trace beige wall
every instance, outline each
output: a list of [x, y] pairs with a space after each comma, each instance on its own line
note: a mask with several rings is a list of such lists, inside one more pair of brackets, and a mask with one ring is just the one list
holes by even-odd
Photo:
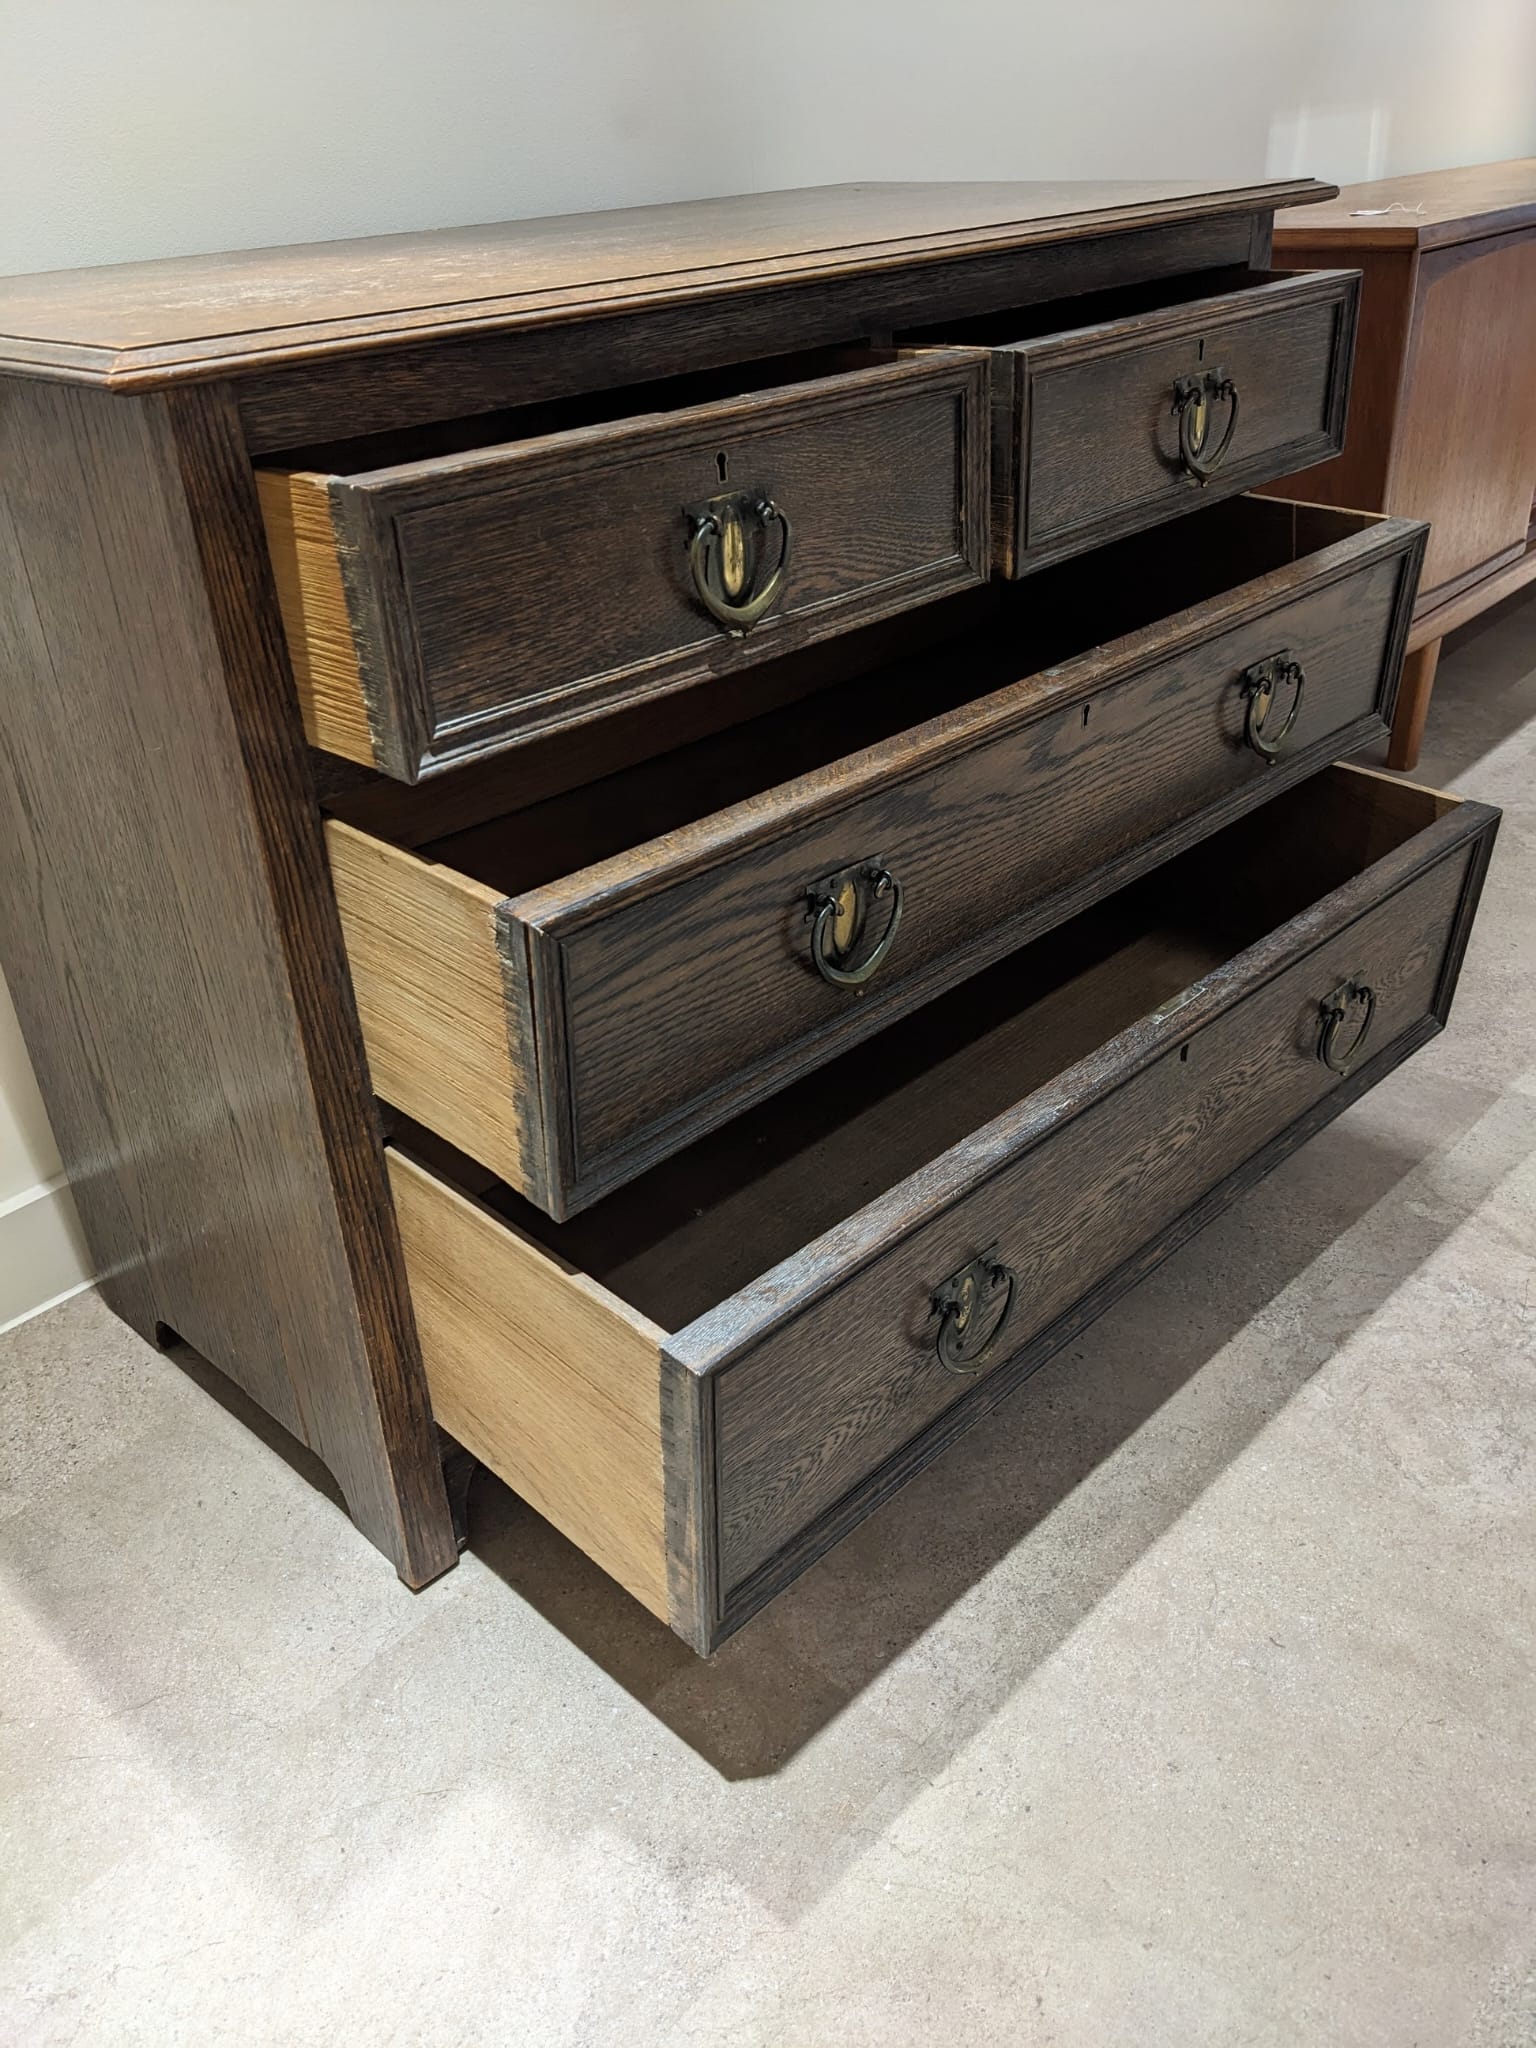
[[1529, 0], [986, 0], [777, 0], [769, 7], [733, 7], [720, 0], [572, 0], [536, 6], [497, 0], [49, 0], [0, 8], [0, 272], [858, 177], [1205, 176], [1224, 180], [1299, 169], [1341, 179], [1536, 151], [1536, 10]]
[[[0, 10], [0, 273], [850, 178], [1197, 176], [1222, 181], [1304, 172], [1341, 180], [1536, 152], [1536, 7], [1528, 0], [1055, 0], [778, 0], [770, 7], [736, 8], [715, 0], [569, 0], [539, 7], [480, 0], [21, 0]], [[76, 1273], [66, 1200], [49, 1191], [55, 1163], [7, 1003], [0, 1003], [0, 1321], [59, 1292]]]

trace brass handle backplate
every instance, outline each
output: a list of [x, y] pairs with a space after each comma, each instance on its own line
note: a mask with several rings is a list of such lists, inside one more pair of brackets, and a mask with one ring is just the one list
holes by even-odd
[[[1202, 486], [1210, 482], [1229, 450], [1238, 424], [1239, 400], [1235, 382], [1223, 367], [1215, 367], [1194, 375], [1181, 376], [1175, 381], [1172, 409], [1178, 420], [1179, 456], [1187, 476]], [[1218, 445], [1207, 455], [1212, 406], [1224, 401], [1227, 408], [1226, 424]]]
[[932, 1310], [940, 1319], [934, 1347], [940, 1363], [946, 1370], [966, 1377], [978, 1372], [994, 1351], [1010, 1320], [1018, 1295], [1017, 1274], [1002, 1261], [994, 1244], [945, 1281], [932, 1297]]
[[[837, 988], [859, 988], [865, 985], [889, 956], [895, 941], [902, 916], [903, 900], [901, 884], [877, 856], [827, 876], [806, 891], [807, 914], [812, 923], [811, 957], [821, 978]], [[880, 938], [868, 951], [863, 950], [873, 903], [889, 899], [889, 909]]]
[[[1358, 977], [1350, 977], [1322, 999], [1319, 1006], [1322, 1020], [1316, 1055], [1336, 1075], [1347, 1076], [1363, 1050], [1375, 1016], [1377, 1001], [1375, 989]], [[1339, 1042], [1347, 1017], [1352, 1010], [1361, 1011], [1360, 1020], [1347, 1047], [1341, 1051]]]
[[[1303, 667], [1287, 650], [1282, 650], [1245, 668], [1239, 682], [1246, 700], [1244, 742], [1267, 763], [1273, 764], [1296, 724], [1302, 707], [1306, 679]], [[1290, 706], [1278, 726], [1270, 723], [1278, 694], [1287, 683], [1292, 687]]]
[[[792, 530], [788, 517], [766, 492], [750, 491], [724, 493], [686, 512], [692, 528], [687, 552], [694, 589], [703, 607], [735, 637], [742, 636], [768, 612], [782, 594], [790, 564]], [[770, 532], [776, 526], [779, 535], [778, 558], [773, 570], [765, 574]]]

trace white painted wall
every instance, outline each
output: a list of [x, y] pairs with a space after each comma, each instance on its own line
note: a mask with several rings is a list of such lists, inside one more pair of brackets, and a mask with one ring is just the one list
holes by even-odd
[[87, 1271], [85, 1251], [58, 1157], [5, 985], [0, 981], [0, 1332], [83, 1284]]
[[[1215, 182], [1303, 172], [1339, 180], [1536, 153], [1536, 7], [1528, 0], [925, 0], [780, 0], [754, 8], [707, 0], [209, 0], [8, 0], [0, 14], [0, 273], [865, 177], [1208, 177]], [[67, 1204], [47, 1192], [56, 1164], [8, 1005], [0, 1000], [0, 1320], [59, 1292], [75, 1271]]]

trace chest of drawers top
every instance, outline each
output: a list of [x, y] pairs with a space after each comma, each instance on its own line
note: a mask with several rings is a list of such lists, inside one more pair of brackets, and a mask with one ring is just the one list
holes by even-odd
[[[858, 281], [874, 306], [886, 281], [974, 259], [1065, 249], [1153, 231], [1187, 231], [1188, 247], [1247, 246], [1240, 225], [1280, 207], [1326, 198], [1333, 188], [1304, 178], [1213, 190], [1196, 183], [1051, 181], [967, 183], [867, 182], [17, 276], [0, 280], [0, 371], [142, 389], [209, 377], [259, 378], [348, 354], [651, 309], [704, 311], [776, 285]], [[1161, 273], [1206, 265], [1170, 263], [1173, 244], [1146, 246]]]

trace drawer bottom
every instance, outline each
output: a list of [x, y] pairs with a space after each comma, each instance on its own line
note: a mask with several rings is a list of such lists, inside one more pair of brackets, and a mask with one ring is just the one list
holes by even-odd
[[715, 1644], [1220, 1208], [1439, 1029], [1445, 1019], [1498, 814], [1359, 770], [1335, 769], [1295, 789], [1049, 937], [1036, 942], [565, 1224], [555, 1224], [467, 1159], [413, 1126], [401, 1132], [390, 1161], [433, 1405], [441, 1423], [701, 1651]]

